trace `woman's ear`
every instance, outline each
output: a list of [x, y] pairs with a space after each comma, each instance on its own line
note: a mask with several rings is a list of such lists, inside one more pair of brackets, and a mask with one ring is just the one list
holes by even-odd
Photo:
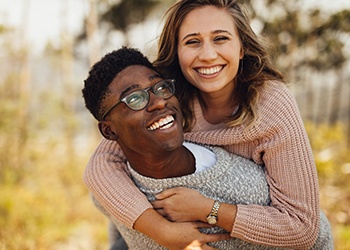
[[108, 121], [100, 121], [98, 124], [98, 125], [100, 132], [106, 139], [111, 140], [117, 140], [118, 138], [117, 134], [113, 131], [108, 123]]
[[239, 59], [243, 59], [245, 52], [243, 48], [244, 47], [241, 47], [240, 54], [240, 55]]

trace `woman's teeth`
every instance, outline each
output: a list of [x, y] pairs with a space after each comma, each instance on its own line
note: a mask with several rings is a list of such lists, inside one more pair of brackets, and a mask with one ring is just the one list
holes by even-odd
[[207, 75], [211, 75], [219, 72], [222, 68], [222, 66], [215, 66], [217, 67], [207, 68], [198, 68], [197, 70], [200, 74]]
[[158, 129], [166, 129], [172, 126], [172, 125], [174, 121], [174, 117], [171, 115], [166, 116], [168, 117], [162, 118], [156, 122], [155, 122], [150, 126], [147, 128], [150, 132], [151, 131]]

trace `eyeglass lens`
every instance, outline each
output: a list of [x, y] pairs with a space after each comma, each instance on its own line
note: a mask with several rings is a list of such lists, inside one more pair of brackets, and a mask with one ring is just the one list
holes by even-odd
[[122, 99], [122, 100], [130, 109], [135, 110], [140, 110], [146, 107], [149, 101], [149, 95], [148, 90], [152, 90], [153, 93], [158, 96], [167, 99], [169, 98], [174, 94], [175, 90], [174, 84], [174, 80], [162, 80], [151, 87], [144, 89], [137, 90], [131, 93]]

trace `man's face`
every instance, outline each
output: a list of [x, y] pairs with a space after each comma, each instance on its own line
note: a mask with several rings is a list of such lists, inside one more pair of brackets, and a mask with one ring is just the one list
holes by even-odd
[[[136, 111], [131, 109], [123, 102], [118, 105], [106, 116], [105, 121], [101, 122], [110, 128], [111, 132], [115, 134], [117, 141], [125, 153], [135, 153], [139, 155], [160, 154], [176, 149], [183, 144], [182, 115], [177, 98], [173, 96], [168, 99], [155, 95], [152, 90], [148, 90], [149, 98], [149, 103], [144, 109]], [[108, 88], [112, 94], [103, 102], [107, 109], [116, 103], [121, 99], [134, 91], [150, 87], [163, 80], [155, 71], [144, 66], [138, 65], [134, 65], [126, 68], [117, 74]]]

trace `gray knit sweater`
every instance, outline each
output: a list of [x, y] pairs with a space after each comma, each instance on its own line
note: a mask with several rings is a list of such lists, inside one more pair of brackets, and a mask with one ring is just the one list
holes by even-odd
[[[129, 167], [131, 175], [138, 188], [146, 195], [149, 201], [153, 201], [155, 199], [154, 195], [166, 189], [179, 186], [193, 188], [208, 197], [223, 202], [234, 204], [251, 204], [264, 205], [268, 206], [270, 202], [269, 193], [269, 188], [265, 177], [264, 168], [244, 158], [229, 153], [221, 148], [215, 147], [209, 148], [217, 155], [217, 162], [211, 167], [201, 172], [175, 178], [157, 179], [142, 176]], [[165, 249], [154, 241], [141, 233], [134, 230], [130, 229], [115, 219], [111, 218], [127, 243], [130, 250], [143, 250], [148, 249], [152, 250]], [[259, 245], [250, 243], [237, 238], [232, 239], [209, 244], [218, 249], [282, 249], [280, 248]], [[312, 249], [318, 249], [331, 250], [333, 247], [330, 227], [326, 218], [322, 213], [321, 218], [321, 229], [316, 243]], [[207, 233], [213, 233], [224, 232], [224, 230], [218, 227], [203, 229]], [[95, 199], [95, 203], [105, 214], [106, 212]]]

